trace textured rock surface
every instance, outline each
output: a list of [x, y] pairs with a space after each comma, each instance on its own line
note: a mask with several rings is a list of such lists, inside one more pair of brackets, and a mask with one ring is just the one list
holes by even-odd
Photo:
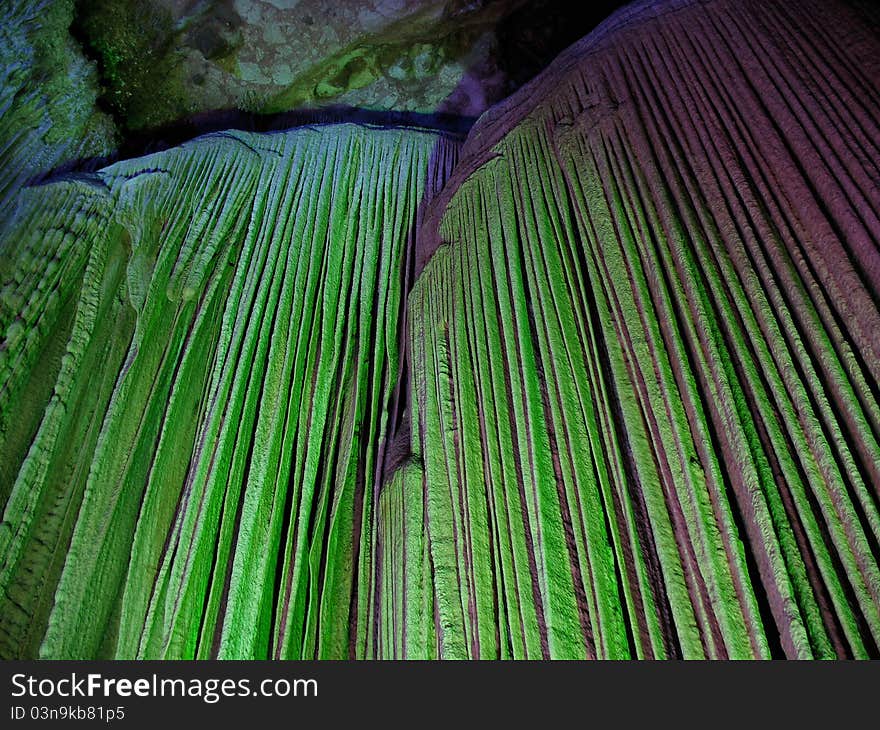
[[272, 0], [84, 0], [78, 24], [83, 39], [93, 48], [106, 70], [109, 98], [130, 130], [155, 127], [201, 112], [230, 108], [269, 113], [332, 104], [362, 108], [426, 113], [447, 112], [474, 117], [507, 93], [506, 77], [496, 63], [494, 28], [524, 0], [464, 2], [457, 0], [300, 0], [291, 3]]
[[68, 32], [73, 16], [73, 0], [5, 0], [0, 7], [0, 224], [8, 213], [12, 201], [22, 185], [73, 159], [106, 155], [115, 146], [116, 138], [112, 121], [94, 106], [99, 92], [96, 69], [84, 57]]
[[[285, 113], [328, 108], [439, 115], [466, 127], [483, 111], [541, 68], [572, 39], [572, 22], [563, 33], [553, 26], [543, 36], [529, 31], [536, 19], [550, 15], [561, 0], [501, 0], [462, 3], [457, 0], [301, 0], [294, 2], [247, 0], [11, 0], [0, 7], [2, 90], [0, 98], [0, 223], [21, 183], [37, 180], [48, 171], [87, 165], [93, 170], [119, 149], [149, 151], [227, 126], [255, 125], [249, 129], [278, 129], [272, 120]], [[361, 121], [349, 113], [347, 121]]]
[[5, 510], [0, 532], [0, 649], [4, 656], [32, 655], [41, 647], [46, 657], [349, 656], [349, 644], [363, 646], [365, 603], [371, 575], [372, 503], [384, 457], [385, 407], [397, 378], [402, 281], [421, 198], [441, 183], [457, 145], [433, 133], [340, 125], [273, 135], [222, 134], [153, 156], [115, 165], [90, 176], [27, 190], [15, 228], [3, 242], [0, 374], [0, 462]]
[[[401, 473], [379, 500], [379, 654], [454, 657], [653, 657], [876, 656], [880, 633], [880, 468], [878, 382], [880, 371], [880, 167], [880, 40], [861, 14], [836, 3], [733, 2], [633, 4], [562, 56], [543, 76], [486, 115], [471, 132], [456, 171], [419, 235], [421, 275], [410, 298], [414, 447], [423, 465]], [[425, 636], [424, 606], [434, 604], [437, 634]]]
[[341, 125], [262, 135], [232, 132], [22, 192], [0, 256], [0, 650], [5, 655], [156, 657], [877, 657], [880, 633], [880, 48], [876, 14], [863, 4], [671, 0], [630, 5], [560, 57], [547, 72], [485, 115], [463, 144], [436, 132]]

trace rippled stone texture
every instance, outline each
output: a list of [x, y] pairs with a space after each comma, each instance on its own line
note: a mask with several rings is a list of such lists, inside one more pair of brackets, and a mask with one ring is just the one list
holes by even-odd
[[869, 5], [818, 1], [670, 0], [631, 4], [558, 58], [545, 73], [484, 115], [464, 143], [433, 131], [320, 125], [269, 136], [232, 132], [201, 138], [180, 148], [24, 190], [0, 247], [0, 494], [5, 504], [0, 533], [0, 651], [5, 656], [567, 658], [688, 657], [877, 657], [880, 634], [880, 37]]
[[[470, 134], [460, 162], [420, 233], [418, 267], [424, 266], [409, 302], [414, 423], [413, 447], [422, 463], [403, 472], [379, 499], [380, 566], [379, 654], [454, 657], [792, 657], [877, 656], [880, 639], [880, 404], [880, 249], [880, 37], [861, 9], [839, 3], [719, 2], [633, 3], [557, 59], [544, 75], [486, 114]], [[424, 606], [435, 607], [436, 634], [424, 626]]]
[[439, 186], [454, 159], [456, 143], [432, 132], [337, 125], [263, 136], [232, 132], [24, 192], [16, 225], [3, 242], [0, 374], [0, 464], [5, 510], [0, 532], [0, 651], [5, 657], [40, 653], [45, 657], [348, 656], [350, 643], [363, 646], [371, 575], [372, 513], [384, 456], [385, 407], [397, 378], [403, 281], [421, 200]]

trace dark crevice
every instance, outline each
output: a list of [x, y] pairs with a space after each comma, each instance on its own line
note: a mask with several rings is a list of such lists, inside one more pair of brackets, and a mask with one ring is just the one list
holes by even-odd
[[501, 21], [496, 30], [500, 68], [504, 71], [508, 79], [508, 92], [511, 93], [540, 73], [561, 52], [585, 36], [616, 10], [628, 4], [628, 0], [594, 0], [588, 3], [577, 3], [570, 0], [530, 0]]

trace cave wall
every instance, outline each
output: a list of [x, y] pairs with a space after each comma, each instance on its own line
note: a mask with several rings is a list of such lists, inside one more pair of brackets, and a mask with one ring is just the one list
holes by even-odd
[[2, 421], [0, 444], [5, 504], [0, 547], [3, 556], [0, 648], [5, 656], [84, 657], [345, 657], [361, 643], [370, 577], [372, 495], [382, 471], [386, 403], [398, 378], [402, 280], [422, 198], [440, 185], [455, 157], [456, 141], [431, 132], [336, 125], [269, 135], [224, 132], [173, 150], [27, 190], [16, 222], [4, 242]]
[[465, 141], [427, 129], [318, 124], [272, 135], [229, 131], [202, 137], [175, 149], [17, 190], [0, 246], [0, 650], [3, 657], [448, 658], [877, 657], [880, 640], [880, 100], [880, 41], [875, 18], [858, 4], [672, 0], [629, 5], [560, 56], [543, 74], [482, 116]]
[[96, 106], [101, 91], [96, 66], [85, 57], [68, 31], [74, 16], [74, 0], [5, 0], [0, 9], [0, 227], [9, 216], [21, 187], [38, 180], [56, 169], [85, 158], [102, 157], [111, 153], [118, 142], [113, 120]]
[[[419, 656], [433, 636], [429, 655], [443, 657], [665, 657], [710, 658], [876, 656], [880, 633], [878, 389], [880, 324], [878, 36], [858, 11], [833, 3], [673, 2], [633, 4], [565, 53], [540, 78], [486, 114], [471, 132], [451, 181], [431, 206], [419, 239], [420, 274], [409, 300], [414, 413], [413, 450], [420, 458], [380, 498], [378, 583], [385, 591], [378, 620], [380, 655]], [[433, 603], [436, 631], [426, 638], [422, 613]]]

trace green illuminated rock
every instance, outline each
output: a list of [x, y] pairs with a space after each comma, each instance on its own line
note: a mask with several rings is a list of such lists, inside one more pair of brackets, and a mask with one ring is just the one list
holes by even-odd
[[372, 130], [344, 125], [272, 135], [220, 134], [162, 154], [114, 165], [98, 173], [25, 191], [12, 234], [4, 242], [0, 450], [6, 507], [0, 535], [2, 652], [8, 656], [36, 653], [49, 657], [349, 656], [349, 644], [366, 631], [360, 587], [370, 583], [372, 508], [385, 425], [383, 410], [399, 371], [398, 324], [402, 309], [400, 277], [429, 171], [440, 176], [453, 160], [455, 144], [432, 132]]
[[21, 186], [72, 160], [107, 155], [116, 143], [114, 126], [109, 117], [96, 108], [99, 87], [95, 65], [88, 62], [68, 32], [74, 13], [74, 0], [5, 0], [0, 7], [0, 225], [4, 221]]
[[[387, 594], [379, 603], [380, 655], [417, 656], [424, 654], [424, 604], [433, 602], [437, 633], [428, 655], [443, 657], [665, 657], [708, 658], [876, 656], [880, 642], [880, 413], [877, 384], [880, 373], [880, 236], [878, 40], [857, 10], [817, 2], [797, 11], [786, 4], [675, 3], [631, 5], [557, 59], [542, 77], [484, 116], [470, 134], [459, 164], [420, 232], [421, 272], [409, 299], [414, 436], [423, 478], [405, 473], [380, 497], [380, 572]], [[399, 577], [421, 569], [416, 583]]]
[[227, 109], [266, 113], [284, 112], [304, 107], [339, 105], [361, 108], [429, 113], [440, 111], [475, 116], [503, 96], [507, 78], [498, 64], [495, 30], [502, 20], [523, 4], [523, 0], [499, 0], [462, 3], [455, 0], [397, 0], [389, 3], [369, 0], [274, 2], [267, 0], [205, 0], [185, 3], [166, 0], [79, 0], [75, 26], [78, 36], [102, 67], [106, 102], [127, 130], [145, 130], [173, 123], [191, 115]]
[[672, 0], [634, 3], [559, 57], [544, 74], [483, 116], [464, 142], [428, 130], [328, 124], [269, 135], [230, 132], [202, 137], [182, 147], [21, 190], [0, 244], [0, 648], [2, 656], [157, 658], [877, 658], [880, 650], [880, 45], [868, 6], [811, 0], [805, 3]]

